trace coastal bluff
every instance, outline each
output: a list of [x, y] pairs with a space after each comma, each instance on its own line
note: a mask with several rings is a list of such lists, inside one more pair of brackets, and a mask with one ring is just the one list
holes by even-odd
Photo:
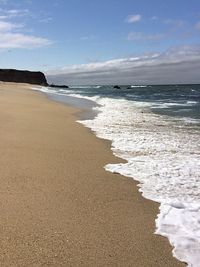
[[25, 83], [41, 85], [46, 86], [48, 85], [45, 75], [41, 72], [37, 71], [19, 70], [13, 69], [0, 69], [0, 81], [7, 82]]

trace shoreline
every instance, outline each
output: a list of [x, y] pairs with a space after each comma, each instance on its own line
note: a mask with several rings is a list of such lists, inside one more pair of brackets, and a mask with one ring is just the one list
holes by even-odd
[[172, 257], [172, 248], [168, 243], [167, 239], [153, 234], [155, 227], [155, 218], [158, 211], [158, 204], [142, 197], [138, 190], [137, 183], [132, 179], [105, 171], [103, 167], [109, 163], [121, 162], [122, 160], [114, 156], [109, 148], [110, 142], [97, 138], [91, 131], [76, 122], [78, 110], [67, 105], [56, 102], [32, 90], [26, 90], [33, 85], [9, 84], [0, 84], [1, 118], [0, 143], [3, 153], [1, 157], [1, 191], [2, 215], [0, 219], [1, 229], [1, 262], [3, 266], [125, 266], [186, 266]]

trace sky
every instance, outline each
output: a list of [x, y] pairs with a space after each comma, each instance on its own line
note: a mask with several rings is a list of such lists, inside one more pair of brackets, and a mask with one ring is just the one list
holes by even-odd
[[85, 0], [0, 0], [0, 68], [12, 68], [44, 71], [50, 83], [81, 84], [146, 84], [179, 83], [200, 83], [200, 0]]

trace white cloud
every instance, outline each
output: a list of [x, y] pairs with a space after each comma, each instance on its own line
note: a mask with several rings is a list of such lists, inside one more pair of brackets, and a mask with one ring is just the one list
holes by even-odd
[[163, 34], [147, 34], [140, 32], [130, 32], [128, 35], [127, 39], [131, 41], [139, 41], [144, 40], [142, 41], [147, 40], [145, 41], [150, 40], [159, 40], [165, 38], [165, 35]]
[[22, 33], [18, 33], [14, 31], [17, 29], [18, 30], [22, 28], [24, 26], [17, 24], [16, 24], [9, 22], [4, 21], [0, 21], [0, 50], [2, 50], [14, 48], [33, 48], [45, 46], [51, 44], [51, 41], [45, 38], [43, 38], [31, 35], [27, 35]]
[[133, 15], [129, 15], [126, 19], [126, 22], [131, 23], [139, 22], [141, 20], [142, 16], [139, 14], [131, 14]]
[[0, 17], [2, 19], [8, 19], [6, 20], [10, 19], [22, 17], [29, 16], [31, 15], [28, 9], [0, 9], [1, 14]]
[[183, 46], [169, 49], [169, 50], [163, 53], [145, 54], [147, 55], [125, 58], [117, 59], [101, 62], [97, 62], [86, 64], [68, 66], [61, 69], [53, 70], [46, 72], [49, 82], [72, 84], [112, 84], [116, 83], [123, 84], [131, 84], [129, 83], [137, 84], [142, 82], [146, 84], [173, 83], [186, 83], [199, 82], [200, 54], [200, 46]]
[[18, 25], [16, 25], [10, 22], [0, 21], [0, 32], [3, 32], [12, 31], [10, 30], [14, 29], [18, 27]]
[[5, 15], [0, 15], [0, 20], [8, 19], [7, 18], [7, 16]]
[[30, 35], [26, 35], [21, 33], [1, 33], [0, 31], [0, 49], [22, 48], [30, 48], [28, 49], [35, 48], [52, 44], [50, 43], [52, 42], [47, 39]]
[[[25, 48], [30, 49], [44, 46], [49, 45], [53, 42], [45, 38], [40, 37], [33, 35], [29, 35], [25, 33], [26, 30], [24, 25], [14, 22], [14, 19], [17, 18], [24, 16], [30, 13], [29, 12], [28, 10], [9, 9], [11, 10], [3, 10], [3, 14], [0, 18], [0, 50], [1, 52], [7, 49], [16, 48]], [[12, 23], [11, 21], [12, 18]]]
[[7, 13], [9, 17], [18, 17], [25, 16], [29, 15], [29, 11], [26, 9], [18, 10], [20, 9], [10, 9], [12, 10], [7, 10], [6, 13]]
[[25, 48], [30, 49], [49, 45], [53, 42], [45, 38], [35, 36], [31, 35], [27, 35], [22, 33], [18, 33], [13, 30], [18, 29], [23, 26], [19, 25], [16, 25], [12, 23], [3, 21], [0, 21], [0, 50], [3, 50], [13, 48]]

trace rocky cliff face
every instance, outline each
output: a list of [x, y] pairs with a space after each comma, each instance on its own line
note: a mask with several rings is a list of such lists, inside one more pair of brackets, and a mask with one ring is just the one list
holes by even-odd
[[9, 69], [0, 69], [0, 81], [9, 82], [14, 82], [25, 83], [41, 85], [46, 86], [48, 85], [47, 81], [44, 74], [41, 72], [26, 71], [21, 70]]

